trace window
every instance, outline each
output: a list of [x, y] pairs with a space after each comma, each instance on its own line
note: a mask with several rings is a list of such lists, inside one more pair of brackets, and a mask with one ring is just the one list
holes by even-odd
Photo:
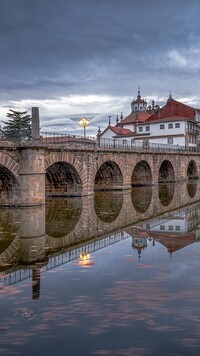
[[173, 124], [169, 123], [171, 124], [168, 124], [168, 129], [172, 129], [173, 128]]
[[175, 123], [175, 128], [180, 128], [180, 123]]
[[125, 145], [127, 144], [127, 140], [125, 139], [122, 141], [124, 146]]
[[160, 124], [160, 129], [164, 129], [165, 127], [165, 125], [164, 124]]
[[178, 231], [180, 231], [180, 226], [175, 226], [175, 230]]
[[168, 139], [168, 144], [173, 144], [173, 139], [174, 138], [170, 137]]
[[161, 231], [165, 230], [165, 225], [160, 225], [160, 230], [163, 230]]
[[135, 139], [131, 139], [131, 144], [134, 144], [135, 143]]
[[143, 109], [142, 105], [141, 107], [140, 105], [140, 111], [144, 110]]
[[146, 131], [150, 131], [150, 126], [146, 126]]
[[173, 231], [173, 225], [169, 225], [168, 227], [169, 231]]
[[140, 126], [139, 128], [139, 132], [142, 132], [143, 131], [143, 127]]

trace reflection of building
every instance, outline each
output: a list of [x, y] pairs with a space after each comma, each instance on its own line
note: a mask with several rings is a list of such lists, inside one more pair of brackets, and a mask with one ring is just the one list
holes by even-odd
[[128, 146], [135, 144], [146, 146], [153, 143], [166, 144], [170, 144], [191, 147], [197, 147], [197, 138], [199, 134], [200, 109], [196, 109], [182, 103], [172, 98], [171, 93], [165, 105], [161, 108], [152, 101], [152, 104], [148, 106], [146, 100], [142, 99], [140, 94], [140, 90], [139, 88], [137, 98], [131, 102], [131, 114], [124, 119], [122, 113], [119, 119], [117, 115], [116, 123], [113, 127], [109, 116], [109, 123], [107, 127], [103, 132], [99, 131], [98, 136], [100, 144], [105, 144], [107, 139], [109, 141], [109, 145], [113, 144]]
[[146, 249], [147, 247], [147, 236], [148, 236], [146, 232], [140, 230], [133, 227], [134, 228], [130, 228], [126, 229], [126, 231], [131, 237], [132, 235], [132, 248], [136, 251], [137, 251], [139, 259], [140, 261], [142, 251]]
[[130, 228], [126, 230], [132, 237], [132, 247], [137, 250], [140, 258], [142, 250], [146, 249], [148, 247], [148, 243], [150, 243], [154, 246], [158, 242], [165, 246], [170, 255], [174, 252], [179, 250], [191, 244], [200, 240], [200, 229], [198, 225], [200, 221], [200, 206], [195, 205], [195, 206], [177, 211], [173, 217], [172, 213], [166, 214], [159, 218], [152, 219], [144, 224], [140, 224], [140, 228]]

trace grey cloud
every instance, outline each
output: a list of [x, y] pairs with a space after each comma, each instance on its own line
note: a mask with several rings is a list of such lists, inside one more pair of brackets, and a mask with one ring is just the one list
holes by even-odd
[[[172, 0], [167, 1], [153, 0], [142, 0], [138, 1], [130, 0], [72, 0], [2, 0], [0, 7], [0, 90], [1, 94], [0, 101], [9, 100], [19, 100], [23, 98], [42, 99], [78, 94], [103, 94], [120, 96], [124, 95], [129, 96], [135, 94], [139, 84], [144, 90], [144, 95], [167, 95], [170, 89], [178, 95], [194, 94], [200, 90], [198, 75], [200, 63], [199, 46], [200, 25], [199, 18], [200, 3], [196, 0], [192, 1]], [[178, 54], [183, 57], [182, 62], [178, 62]], [[176, 58], [172, 56], [174, 50], [178, 53]]]

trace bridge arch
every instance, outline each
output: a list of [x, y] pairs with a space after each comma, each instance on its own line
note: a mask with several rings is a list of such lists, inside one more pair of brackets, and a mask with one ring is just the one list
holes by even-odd
[[116, 190], [123, 189], [123, 177], [122, 172], [119, 166], [116, 162], [109, 160], [101, 164], [96, 173], [94, 181], [94, 189], [95, 191], [106, 190]]
[[0, 155], [0, 206], [14, 206], [19, 205], [19, 178], [18, 180], [19, 174], [19, 164], [8, 154], [1, 152]]
[[78, 173], [74, 167], [70, 164], [65, 162], [55, 162], [57, 163], [53, 163], [50, 167], [49, 166], [46, 172], [46, 192], [47, 196], [81, 196], [82, 190], [82, 185], [80, 177]]
[[73, 156], [68, 153], [58, 152], [60, 153], [51, 153], [46, 159], [45, 163], [46, 169], [46, 173], [45, 188], [47, 196], [80, 196], [88, 193], [84, 191], [87, 186], [87, 177], [83, 173], [82, 166], [80, 162]]
[[152, 176], [151, 169], [149, 165], [145, 160], [140, 160], [135, 166], [132, 174], [131, 181], [131, 186], [140, 186], [145, 185], [152, 184]]
[[175, 179], [174, 169], [172, 163], [168, 160], [164, 160], [161, 164], [159, 170], [158, 181], [161, 182], [173, 182]]
[[0, 164], [0, 206], [14, 206], [19, 204], [19, 183], [16, 177], [9, 169], [4, 166]]
[[188, 165], [187, 171], [187, 175], [188, 179], [196, 179], [198, 176], [197, 170], [197, 166], [194, 160], [191, 160]]

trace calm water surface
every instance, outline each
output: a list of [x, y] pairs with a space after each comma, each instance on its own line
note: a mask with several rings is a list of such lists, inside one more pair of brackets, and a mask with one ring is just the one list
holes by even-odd
[[141, 187], [135, 188], [130, 192], [98, 193], [94, 197], [86, 198], [53, 199], [48, 201], [45, 207], [25, 209], [0, 209], [0, 355], [67, 355], [71, 356], [92, 355], [200, 355], [200, 276], [200, 183], [193, 182], [189, 184], [163, 185], [153, 189]]

